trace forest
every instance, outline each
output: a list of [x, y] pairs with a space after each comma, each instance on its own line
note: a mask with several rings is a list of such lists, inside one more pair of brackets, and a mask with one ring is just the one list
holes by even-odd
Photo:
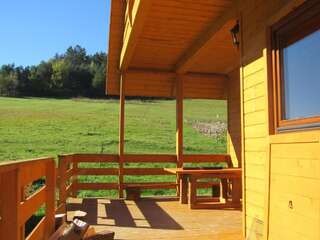
[[69, 47], [64, 54], [57, 54], [52, 58], [47, 61], [43, 61], [39, 64], [34, 66], [16, 66], [13, 64], [7, 64], [0, 67], [0, 96], [19, 97], [53, 97], [60, 98], [77, 97], [100, 98], [105, 97], [105, 86], [107, 57], [105, 53], [99, 52], [91, 55], [87, 54], [86, 49], [78, 45], [73, 47]]

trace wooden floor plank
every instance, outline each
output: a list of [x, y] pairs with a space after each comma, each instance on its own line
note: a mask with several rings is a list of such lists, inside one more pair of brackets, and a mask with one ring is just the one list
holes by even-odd
[[242, 240], [241, 233], [242, 222], [241, 217], [241, 211], [235, 210], [190, 210], [187, 205], [183, 205], [179, 203], [178, 199], [162, 199], [143, 199], [138, 201], [99, 199], [70, 199], [68, 206], [68, 220], [72, 219], [74, 211], [79, 210], [88, 212], [87, 221], [98, 230], [108, 230], [115, 231], [117, 240], [139, 240], [143, 239], [162, 240], [166, 239], [207, 240]]

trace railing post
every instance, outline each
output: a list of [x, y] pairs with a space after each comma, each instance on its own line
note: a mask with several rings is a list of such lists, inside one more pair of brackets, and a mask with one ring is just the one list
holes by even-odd
[[76, 160], [76, 155], [73, 155], [72, 158], [73, 177], [72, 178], [72, 197], [76, 198], [77, 197], [77, 193], [78, 189], [77, 190], [78, 178], [78, 162]]
[[56, 177], [55, 168], [55, 162], [52, 158], [51, 160], [47, 162], [46, 167], [46, 216], [45, 239], [47, 239], [54, 233], [55, 227], [55, 196], [56, 182], [55, 175]]
[[66, 198], [67, 200], [66, 191], [66, 179], [67, 163], [65, 160], [65, 156], [58, 156], [59, 162], [59, 212], [64, 213], [66, 213]]
[[0, 223], [0, 239], [8, 239], [8, 233], [11, 240], [21, 240], [22, 236], [21, 235], [21, 230], [19, 226], [19, 222], [18, 209], [20, 202], [20, 190], [18, 174], [18, 168], [10, 171], [6, 172], [0, 174], [0, 186], [1, 192], [6, 194], [0, 194], [0, 214], [1, 218]]

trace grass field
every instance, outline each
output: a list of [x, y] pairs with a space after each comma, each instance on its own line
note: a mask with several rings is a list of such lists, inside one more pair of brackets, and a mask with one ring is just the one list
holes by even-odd
[[[119, 105], [117, 100], [99, 100], [77, 99], [68, 100], [48, 99], [0, 98], [0, 161], [24, 159], [46, 156], [56, 156], [63, 153], [117, 153], [118, 141], [118, 117]], [[130, 153], [175, 153], [175, 100], [161, 100], [147, 101], [129, 100], [126, 105], [126, 113], [125, 152]], [[184, 106], [184, 153], [226, 153], [226, 137], [224, 129], [220, 129], [217, 136], [208, 136], [204, 134], [206, 126], [212, 126], [226, 122], [226, 103], [222, 101], [192, 100], [186, 100]], [[89, 176], [82, 181], [111, 181], [109, 177], [97, 177]], [[159, 176], [156, 180], [153, 176], [153, 181], [162, 180], [167, 176]], [[84, 195], [90, 195], [90, 192], [85, 192]], [[127, 181], [133, 180], [128, 177]]]

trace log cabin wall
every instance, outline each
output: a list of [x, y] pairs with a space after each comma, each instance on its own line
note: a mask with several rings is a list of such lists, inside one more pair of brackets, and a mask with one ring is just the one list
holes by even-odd
[[269, 114], [272, 110], [272, 93], [269, 89], [268, 62], [268, 28], [305, 1], [301, 0], [271, 0], [267, 1], [255, 0], [243, 0], [239, 5], [242, 28], [241, 39], [242, 43], [241, 52], [241, 81], [243, 136], [243, 147], [245, 183], [244, 192], [244, 211], [245, 221], [244, 226], [246, 234], [250, 239], [268, 239], [272, 240], [281, 239], [305, 239], [309, 240], [320, 239], [320, 194], [316, 189], [320, 189], [320, 157], [319, 130], [314, 130], [276, 134], [272, 133], [272, 120]]

